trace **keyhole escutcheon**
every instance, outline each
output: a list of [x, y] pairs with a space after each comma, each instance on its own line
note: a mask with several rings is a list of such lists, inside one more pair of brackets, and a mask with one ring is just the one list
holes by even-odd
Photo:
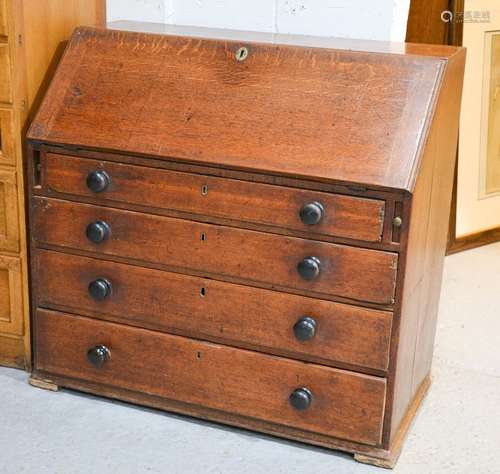
[[240, 47], [236, 52], [235, 56], [236, 60], [241, 62], [247, 59], [249, 52], [247, 47]]

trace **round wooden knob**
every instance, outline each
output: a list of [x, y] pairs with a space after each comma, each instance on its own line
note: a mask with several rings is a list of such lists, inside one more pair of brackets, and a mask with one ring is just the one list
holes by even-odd
[[103, 170], [97, 170], [89, 173], [86, 180], [87, 187], [93, 192], [97, 193], [105, 191], [108, 187], [111, 181], [111, 180], [107, 172]]
[[110, 233], [110, 229], [107, 223], [102, 221], [96, 221], [96, 222], [89, 224], [86, 229], [86, 235], [89, 240], [94, 243], [101, 243], [109, 237]]
[[324, 212], [324, 207], [320, 202], [314, 201], [303, 206], [300, 211], [300, 217], [303, 223], [307, 225], [314, 225], [319, 223], [323, 219], [325, 211]]
[[297, 270], [300, 276], [305, 280], [312, 280], [318, 277], [320, 273], [321, 269], [321, 263], [319, 258], [311, 256], [312, 257], [307, 257], [300, 261], [297, 266]]
[[107, 280], [103, 278], [98, 279], [93, 281], [89, 284], [88, 289], [90, 296], [97, 301], [101, 301], [105, 299], [110, 295], [112, 291], [112, 287], [111, 283]]
[[300, 341], [308, 341], [314, 338], [316, 331], [317, 323], [312, 317], [304, 316], [297, 321], [293, 328], [294, 336]]
[[311, 405], [312, 401], [312, 395], [311, 391], [307, 388], [303, 387], [295, 390], [290, 394], [289, 400], [290, 404], [296, 409], [301, 411], [307, 409]]
[[102, 345], [98, 345], [93, 348], [89, 349], [87, 353], [87, 359], [94, 367], [99, 368], [103, 366], [105, 362], [109, 360], [111, 355], [109, 350], [106, 346]]

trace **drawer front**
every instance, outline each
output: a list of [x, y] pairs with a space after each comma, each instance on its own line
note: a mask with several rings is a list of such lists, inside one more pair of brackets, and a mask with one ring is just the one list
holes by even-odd
[[0, 107], [0, 165], [15, 165], [16, 161], [14, 127], [13, 111], [10, 109]]
[[0, 102], [8, 103], [12, 103], [12, 88], [11, 71], [10, 48], [9, 44], [6, 42], [2, 42], [0, 36]]
[[[272, 226], [299, 231], [376, 242], [381, 240], [385, 205], [383, 201], [284, 187], [202, 175], [85, 159], [48, 153], [46, 160], [46, 179], [47, 189], [61, 193], [92, 197], [102, 202], [119, 202], [185, 212]], [[109, 181], [104, 191], [92, 192], [87, 186], [87, 177], [97, 171], [106, 171]], [[316, 224], [305, 224], [300, 217], [300, 210], [309, 204], [313, 212], [319, 210], [314, 203], [320, 203], [323, 209], [315, 217], [321, 220]]]
[[[246, 347], [298, 358], [305, 357], [309, 360], [329, 364], [337, 362], [385, 371], [388, 365], [392, 314], [363, 308], [212, 280], [49, 251], [40, 250], [35, 253], [35, 273], [37, 277], [37, 306], [51, 307], [94, 317], [115, 318], [128, 324], [141, 325], [154, 329]], [[89, 285], [96, 293], [90, 295]], [[106, 282], [101, 288], [97, 283]]]
[[9, 169], [4, 169], [0, 168], [0, 250], [15, 252], [19, 251], [19, 228], [18, 201], [16, 179], [16, 171]]
[[15, 335], [23, 335], [23, 304], [21, 262], [19, 258], [3, 256], [0, 255], [0, 333]]
[[[254, 282], [275, 287], [302, 290], [383, 304], [391, 304], [394, 292], [397, 258], [396, 254], [239, 229], [184, 220], [144, 214], [52, 199], [34, 198], [34, 239], [40, 243], [95, 252], [102, 255], [124, 257], [147, 263], [165, 265], [182, 271], [186, 269], [213, 275], [221, 275], [240, 280]], [[106, 223], [109, 228], [109, 237], [100, 243], [92, 243], [86, 236], [87, 227], [98, 221]], [[318, 276], [308, 281], [299, 275], [298, 266], [302, 263], [310, 277], [319, 269]]]
[[[327, 435], [374, 445], [380, 442], [386, 387], [385, 379], [290, 360], [136, 328], [43, 310], [36, 313], [36, 369], [55, 374], [140, 392], [182, 402], [298, 428]], [[301, 411], [293, 407], [288, 399], [294, 391], [306, 387], [312, 395], [302, 402], [310, 401], [309, 406]], [[92, 350], [99, 346], [105, 346], [100, 351]], [[89, 352], [94, 365], [89, 361]]]

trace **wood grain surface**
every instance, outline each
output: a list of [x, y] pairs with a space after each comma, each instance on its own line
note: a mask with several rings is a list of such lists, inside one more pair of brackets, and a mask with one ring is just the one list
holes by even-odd
[[[353, 50], [332, 49], [338, 40], [222, 31], [219, 40], [205, 38], [207, 29], [164, 26], [167, 36], [78, 28], [29, 134], [30, 210], [33, 285], [35, 376], [53, 383], [361, 454], [358, 459], [380, 465], [392, 465], [428, 384], [440, 287], [465, 54], [464, 49], [441, 46], [354, 43]], [[311, 200], [324, 202], [327, 213], [321, 225], [304, 227], [297, 216], [301, 205]], [[316, 335], [306, 343], [297, 341], [292, 328], [301, 316], [311, 316], [318, 322]], [[112, 183], [103, 193], [91, 193], [86, 186], [87, 174], [95, 169], [108, 171]], [[314, 393], [310, 409], [297, 413], [287, 399], [300, 384]], [[110, 237], [100, 244], [91, 243], [84, 233], [87, 225], [100, 219], [110, 225]], [[320, 275], [309, 282], [298, 276], [297, 263], [312, 255], [321, 261]], [[107, 345], [112, 357], [100, 370], [90, 365], [85, 353], [98, 343]], [[108, 279], [113, 290], [103, 302], [89, 297], [88, 284], [98, 278]], [[249, 58], [239, 62], [234, 54], [244, 45]]]
[[16, 137], [14, 115], [12, 109], [5, 107], [0, 107], [0, 132], [1, 136], [0, 145], [0, 165], [5, 165], [12, 166], [16, 164]]
[[[387, 370], [392, 318], [392, 313], [356, 307], [327, 301], [221, 282], [214, 280], [121, 264], [56, 252], [39, 250], [35, 254], [34, 270], [37, 276], [36, 306], [59, 309], [96, 318], [111, 319], [138, 326], [205, 339], [332, 365], [354, 366], [382, 371]], [[303, 316], [313, 317], [317, 324], [316, 334], [312, 340], [302, 343], [294, 337], [293, 326]], [[88, 284], [99, 278], [106, 278], [112, 285], [112, 294], [105, 301], [96, 301], [89, 296]]]
[[[384, 411], [385, 379], [300, 362], [166, 334], [44, 310], [37, 310], [36, 339], [44, 342], [36, 348], [37, 369], [44, 371], [154, 395], [258, 419], [264, 419], [282, 425], [290, 425], [307, 430], [373, 445], [379, 444]], [[296, 388], [307, 387], [313, 395], [311, 406], [303, 411], [298, 411], [289, 404], [289, 396]], [[110, 359], [98, 370], [87, 361], [87, 351], [100, 343], [110, 350]]]
[[0, 251], [17, 252], [20, 250], [20, 225], [24, 225], [24, 221], [19, 223], [17, 183], [17, 174], [14, 169], [0, 168]]
[[428, 137], [423, 161], [412, 202], [412, 211], [406, 251], [405, 273], [402, 296], [402, 304], [398, 343], [393, 343], [392, 348], [397, 352], [395, 366], [394, 406], [388, 418], [391, 422], [391, 432], [395, 433], [408, 410], [421, 384], [430, 374], [438, 312], [449, 219], [458, 135], [458, 117], [460, 113], [460, 100], [466, 56], [464, 49], [460, 49], [449, 61], [443, 82], [433, 124]]
[[[120, 257], [132, 259], [145, 265], [150, 264], [162, 265], [178, 272], [200, 271], [207, 276], [230, 277], [248, 283], [269, 285], [275, 287], [310, 291], [316, 293], [391, 306], [393, 300], [397, 267], [397, 254], [308, 240], [195, 222], [53, 199], [35, 198], [33, 202], [33, 236], [39, 245], [48, 245], [91, 252], [100, 257]], [[302, 279], [297, 270], [298, 263], [309, 256], [319, 257], [321, 264], [320, 276], [311, 281]], [[105, 221], [111, 230], [109, 239], [97, 244], [88, 240], [85, 234], [87, 226], [96, 221]]]
[[[48, 153], [41, 165], [45, 173], [44, 182], [48, 193], [60, 193], [75, 196], [93, 197], [104, 204], [112, 205], [117, 202], [142, 205], [155, 208], [175, 210], [291, 229], [314, 234], [321, 234], [374, 242], [381, 241], [384, 218], [385, 203], [381, 200], [367, 199], [350, 196], [255, 183], [246, 181], [143, 167]], [[315, 225], [305, 225], [300, 218], [300, 210], [304, 205], [316, 201], [321, 202], [326, 212], [321, 222]], [[98, 169], [109, 174], [110, 185], [104, 192], [94, 193], [87, 188], [86, 181], [88, 174]]]
[[11, 258], [17, 262], [20, 274], [16, 278], [16, 292], [11, 295], [11, 324], [0, 323], [0, 364], [31, 369], [31, 347], [28, 279], [28, 263], [26, 229], [23, 149], [28, 117], [36, 108], [36, 96], [40, 98], [50, 77], [50, 70], [54, 68], [58, 58], [57, 53], [61, 42], [67, 40], [77, 25], [95, 25], [97, 16], [105, 9], [104, 0], [0, 0], [0, 259]]
[[[87, 28], [80, 28], [74, 34], [46, 98], [28, 134], [31, 140], [139, 154], [326, 181], [359, 183], [368, 186], [412, 189], [420, 154], [444, 61], [438, 57], [405, 56], [313, 48], [154, 35]], [[251, 50], [247, 60], [237, 61], [234, 54], [242, 44]]]

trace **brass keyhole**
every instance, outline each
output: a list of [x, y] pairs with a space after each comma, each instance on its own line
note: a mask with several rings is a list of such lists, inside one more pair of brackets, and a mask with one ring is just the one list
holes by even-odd
[[201, 189], [201, 193], [204, 197], [205, 196], [208, 194], [208, 185], [203, 185]]
[[244, 47], [240, 47], [236, 52], [235, 56], [237, 61], [243, 61], [248, 58], [249, 53], [248, 48]]

